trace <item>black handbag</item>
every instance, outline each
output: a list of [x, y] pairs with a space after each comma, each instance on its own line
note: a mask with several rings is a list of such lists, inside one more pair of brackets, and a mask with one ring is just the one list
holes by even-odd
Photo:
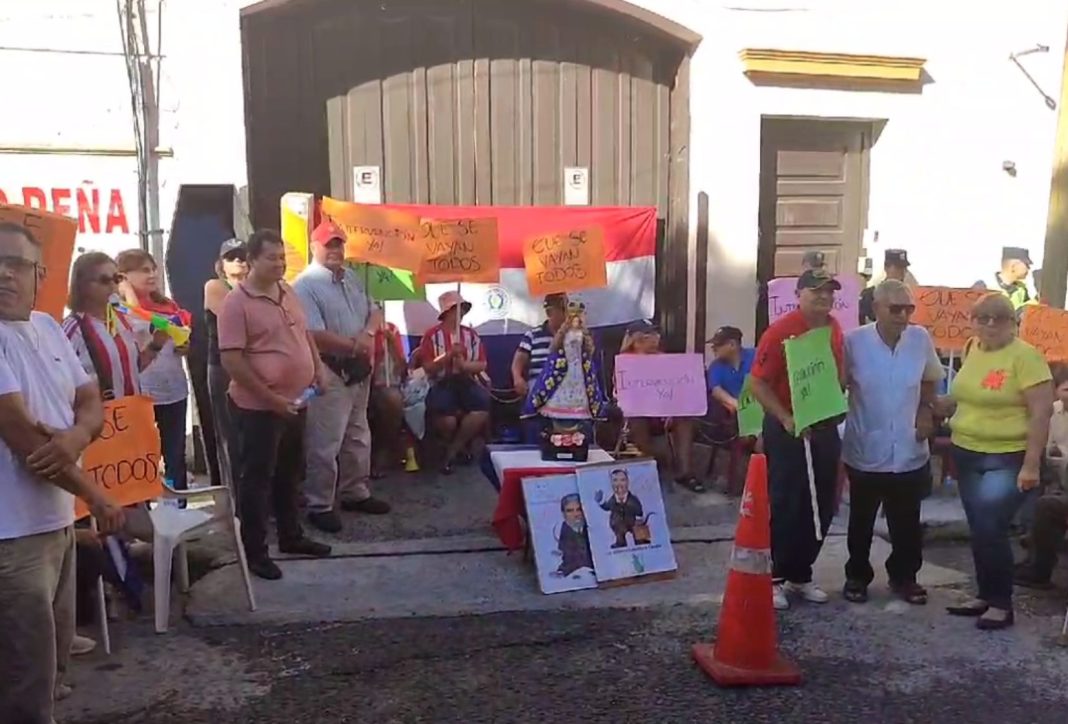
[[370, 376], [372, 369], [370, 359], [365, 355], [360, 354], [352, 357], [339, 357], [331, 355], [321, 355], [321, 360], [333, 372], [337, 375], [346, 386], [350, 386], [361, 383]]

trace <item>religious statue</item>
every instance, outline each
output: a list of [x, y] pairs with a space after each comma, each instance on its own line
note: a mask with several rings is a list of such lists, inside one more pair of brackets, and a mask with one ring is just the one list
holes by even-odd
[[[592, 435], [591, 420], [604, 418], [605, 402], [595, 359], [593, 338], [586, 325], [585, 305], [579, 302], [570, 302], [568, 306], [566, 319], [553, 341], [547, 361], [539, 377], [532, 386], [523, 411], [523, 417], [541, 416], [551, 422], [544, 434], [551, 448], [571, 448], [587, 450], [589, 446], [588, 436]], [[561, 459], [580, 459], [566, 454]]]

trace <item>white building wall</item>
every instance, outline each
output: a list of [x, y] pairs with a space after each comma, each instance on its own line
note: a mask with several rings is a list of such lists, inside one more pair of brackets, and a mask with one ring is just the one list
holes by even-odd
[[[997, 270], [1002, 245], [1026, 246], [1041, 267], [1056, 116], [1008, 56], [1042, 43], [1051, 50], [1020, 59], [1045, 93], [1058, 98], [1068, 18], [1068, 3], [1051, 0], [996, 1], [991, 3], [851, 0], [749, 0], [715, 5], [704, 0], [634, 0], [638, 4], [689, 27], [703, 36], [691, 66], [691, 234], [696, 233], [696, 196], [703, 191], [709, 198], [708, 331], [728, 322], [752, 330], [757, 293], [755, 274], [758, 226], [760, 122], [761, 116], [795, 116], [886, 120], [870, 154], [869, 231], [879, 231], [879, 249], [869, 249], [880, 267], [882, 249], [897, 247], [908, 249], [921, 284], [969, 285]], [[749, 48], [923, 57], [932, 80], [919, 94], [825, 90], [755, 86], [745, 77], [738, 52]], [[1003, 160], [1016, 163], [1015, 178], [1002, 171]]]
[[[695, 246], [697, 197], [702, 192], [709, 197], [708, 328], [731, 322], [751, 331], [757, 295], [755, 276], [758, 228], [760, 118], [765, 115], [878, 119], [886, 122], [870, 154], [869, 231], [879, 231], [878, 265], [882, 247], [908, 248], [918, 280], [925, 284], [967, 285], [995, 271], [1001, 245], [1026, 245], [1041, 264], [1056, 115], [1007, 56], [1042, 43], [1050, 51], [1021, 59], [1045, 93], [1057, 98], [1068, 18], [1068, 4], [1060, 0], [996, 0], [986, 4], [954, 0], [746, 0], [718, 3], [707, 0], [631, 0], [704, 36], [691, 62], [691, 253]], [[161, 146], [174, 154], [161, 162], [161, 219], [166, 232], [180, 183], [233, 183], [239, 190], [247, 186], [239, 14], [253, 0], [165, 0], [163, 18], [161, 92]], [[0, 51], [0, 68], [12, 97], [28, 99], [0, 126], [0, 145], [133, 147], [125, 70], [120, 57]], [[797, 89], [753, 85], [744, 75], [738, 52], [746, 47], [923, 57], [932, 80], [920, 94]], [[118, 23], [113, 0], [0, 0], [0, 48], [25, 47], [119, 51]], [[137, 194], [133, 159], [84, 156], [35, 157], [0, 153], [0, 189], [10, 201], [20, 201], [23, 186], [45, 189], [52, 208], [52, 189], [69, 189], [73, 199], [83, 183], [121, 191], [130, 230], [136, 232]], [[136, 237], [92, 233], [91, 228], [79, 243], [113, 252], [136, 243]], [[1003, 160], [1016, 163], [1015, 178], [1002, 171]], [[704, 273], [704, 264], [694, 264], [692, 274]]]

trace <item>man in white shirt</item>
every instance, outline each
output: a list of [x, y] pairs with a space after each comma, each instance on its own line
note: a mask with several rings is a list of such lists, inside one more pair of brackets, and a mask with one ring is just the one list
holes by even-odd
[[845, 599], [863, 603], [874, 574], [869, 558], [875, 520], [880, 504], [885, 510], [893, 551], [885, 563], [892, 591], [910, 604], [925, 604], [928, 594], [915, 580], [922, 563], [921, 501], [931, 490], [929, 439], [934, 431], [931, 405], [944, 372], [930, 336], [924, 328], [909, 323], [916, 306], [907, 284], [889, 278], [874, 289], [875, 323], [858, 328], [846, 335], [845, 350], [849, 400], [842, 455], [850, 479], [849, 559], [846, 565]]
[[44, 270], [40, 245], [27, 227], [7, 222], [0, 223], [0, 721], [22, 724], [52, 724], [56, 678], [65, 672], [75, 624], [74, 549], [74, 495], [85, 499], [104, 532], [122, 527], [122, 513], [77, 468], [78, 457], [103, 427], [103, 411], [99, 388], [86, 374], [57, 322], [46, 314], [31, 311]]

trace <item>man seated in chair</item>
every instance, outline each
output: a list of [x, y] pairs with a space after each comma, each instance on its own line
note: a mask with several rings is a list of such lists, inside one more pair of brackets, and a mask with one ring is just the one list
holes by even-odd
[[490, 393], [483, 381], [487, 366], [485, 350], [478, 333], [472, 328], [460, 325], [460, 318], [471, 310], [471, 304], [463, 299], [457, 291], [449, 291], [439, 297], [439, 323], [425, 333], [420, 346], [419, 361], [432, 385], [426, 399], [428, 420], [447, 447], [440, 472], [447, 475], [452, 473], [454, 464], [471, 462], [483, 444], [490, 417]]
[[[705, 492], [705, 484], [694, 474], [693, 455], [693, 444], [697, 418], [652, 418], [628, 417], [627, 422], [629, 438], [644, 456], [655, 457], [653, 437], [662, 430], [669, 435], [677, 475], [675, 481], [694, 492]], [[642, 320], [628, 326], [619, 354], [660, 354], [660, 330], [655, 324]]]
[[[755, 349], [742, 346], [743, 336], [741, 330], [731, 326], [725, 326], [718, 329], [709, 341], [715, 357], [707, 372], [707, 383], [710, 394], [708, 421], [708, 435], [713, 446], [713, 457], [717, 447], [732, 447], [738, 440], [739, 435], [738, 418], [738, 406], [745, 380], [751, 369], [755, 355]], [[735, 478], [737, 471], [730, 468], [728, 472], [728, 488], [734, 489], [737, 482]], [[733, 452], [731, 458], [732, 468], [737, 461]], [[752, 444], [746, 444], [747, 449]]]

